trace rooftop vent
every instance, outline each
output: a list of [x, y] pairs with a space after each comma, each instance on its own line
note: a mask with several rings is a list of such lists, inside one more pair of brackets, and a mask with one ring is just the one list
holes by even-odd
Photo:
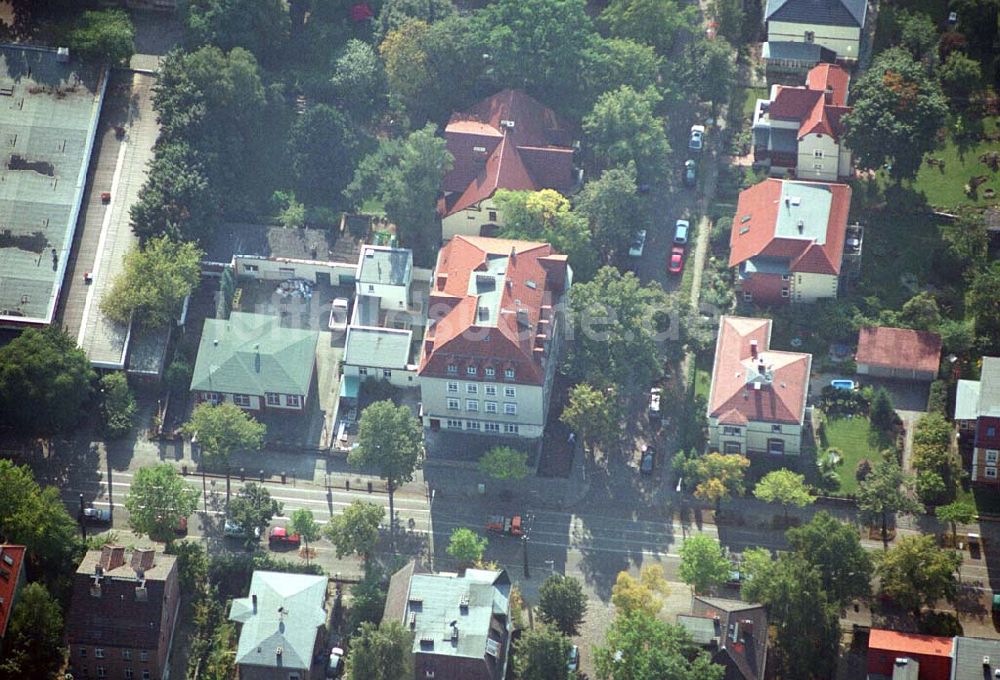
[[474, 152], [477, 153], [485, 154], [487, 149], [483, 146], [476, 146], [472, 148]]
[[14, 564], [14, 561], [12, 557], [8, 554], [4, 553], [6, 554], [3, 554], [3, 561], [7, 564], [11, 566], [15, 565]]
[[988, 655], [984, 655], [982, 660], [983, 666], [988, 667], [990, 666], [990, 658]]
[[460, 597], [459, 602], [459, 606], [463, 611], [463, 613], [467, 613], [469, 607], [470, 599], [467, 592]]
[[488, 321], [490, 316], [489, 308], [485, 306], [479, 306], [478, 309], [478, 321]]
[[366, 258], [373, 258], [375, 253], [375, 252], [372, 248], [369, 248], [365, 249], [365, 254]]
[[525, 285], [529, 288], [533, 290], [537, 289], [537, 284], [535, 281], [531, 280], [526, 280]]
[[743, 235], [749, 232], [749, 227], [742, 227], [739, 232], [740, 235]]
[[803, 233], [804, 229], [804, 221], [802, 220], [798, 220], [797, 223], [797, 227], [799, 234]]
[[797, 206], [801, 205], [801, 197], [796, 196], [793, 196], [786, 198], [786, 202], [790, 202], [791, 206]]
[[748, 214], [741, 217], [740, 222], [741, 224], [745, 224], [751, 220], [751, 215]]
[[500, 122], [500, 126], [505, 128], [512, 129], [515, 127], [515, 121], [508, 119], [501, 119]]
[[277, 646], [275, 651], [276, 655], [280, 657], [281, 656], [283, 655], [283, 646], [278, 645], [280, 646]]

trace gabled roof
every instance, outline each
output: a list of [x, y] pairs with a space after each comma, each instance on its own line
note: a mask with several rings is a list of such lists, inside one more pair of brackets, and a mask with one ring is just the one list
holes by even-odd
[[441, 204], [445, 215], [453, 214], [489, 198], [498, 189], [537, 191], [546, 188], [565, 190], [573, 185], [571, 134], [568, 127], [549, 109], [522, 91], [507, 89], [480, 102], [467, 111], [453, 114], [445, 130], [447, 147], [454, 160], [452, 170], [447, 173], [442, 184], [445, 192], [456, 192], [459, 196]]
[[838, 275], [841, 267], [852, 188], [843, 184], [797, 181], [770, 178], [741, 192], [731, 232], [729, 266], [733, 267], [757, 257], [779, 258], [788, 262], [788, 271]]
[[254, 571], [252, 578], [249, 597], [233, 599], [229, 619], [242, 624], [236, 658], [238, 665], [295, 670], [307, 670], [311, 668], [318, 630], [326, 621], [325, 601], [328, 580], [326, 576], [260, 571]]
[[4, 639], [15, 601], [15, 597], [19, 587], [23, 573], [23, 566], [26, 549], [23, 545], [0, 544], [0, 584], [0, 599], [3, 603], [0, 607], [0, 640]]
[[868, 0], [767, 0], [764, 16], [765, 21], [774, 21], [812, 25], [830, 25], [860, 28], [864, 26]]
[[843, 132], [841, 118], [852, 109], [846, 106], [850, 76], [840, 65], [823, 63], [813, 67], [808, 73], [805, 87], [776, 86], [773, 98], [768, 106], [768, 115], [773, 119], [799, 121], [798, 140], [802, 139], [809, 134], [826, 134], [838, 141]]
[[[434, 377], [447, 377], [447, 365], [460, 364], [460, 375], [466, 375], [466, 365], [495, 367], [497, 379], [507, 367], [515, 371], [515, 383], [543, 384], [545, 375], [544, 364], [535, 348], [544, 345], [544, 337], [551, 330], [552, 307], [571, 279], [565, 256], [557, 254], [549, 244], [514, 240], [464, 236], [456, 236], [441, 249], [431, 286], [430, 308], [435, 311], [435, 320], [425, 333], [418, 374]], [[477, 375], [485, 375], [480, 368]]]
[[[1000, 640], [992, 639], [957, 636], [954, 640], [952, 672], [949, 680], [982, 680], [987, 676], [996, 678], [990, 673], [1000, 669]], [[989, 667], [983, 662], [987, 656], [990, 660]]]
[[743, 425], [749, 422], [764, 422], [798, 424], [802, 423], [808, 390], [808, 384], [812, 358], [810, 354], [769, 350], [771, 319], [723, 316], [720, 324], [708, 406], [708, 415], [723, 424]]
[[708, 616], [716, 620], [719, 630], [718, 650], [713, 657], [713, 661], [727, 667], [725, 678], [729, 680], [761, 680], [765, 677], [768, 637], [768, 620], [764, 605], [729, 599], [699, 596], [695, 596], [692, 609], [697, 615]]
[[191, 384], [191, 390], [234, 394], [263, 395], [267, 393], [308, 395], [313, 372], [318, 334], [315, 330], [282, 328], [278, 319], [272, 316], [233, 311], [228, 320], [206, 318]]
[[859, 330], [859, 338], [855, 359], [857, 363], [934, 373], [938, 371], [942, 346], [941, 336], [933, 332], [887, 327], [865, 327]]
[[929, 656], [950, 657], [952, 650], [952, 638], [934, 636], [900, 632], [881, 629], [871, 629], [869, 637], [869, 650], [879, 650], [900, 653], [909, 653]]
[[837, 106], [846, 106], [850, 79], [849, 72], [841, 66], [836, 64], [822, 63], [812, 68], [807, 74], [806, 87], [811, 90], [817, 90], [829, 93], [828, 103]]

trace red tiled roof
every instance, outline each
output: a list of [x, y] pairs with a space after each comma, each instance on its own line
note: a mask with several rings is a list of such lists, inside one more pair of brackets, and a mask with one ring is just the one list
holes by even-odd
[[919, 655], [949, 657], [952, 652], [953, 642], [952, 638], [934, 636], [900, 632], [878, 629], [871, 629], [869, 637], [869, 650], [873, 649], [894, 652], [906, 652]]
[[827, 103], [836, 106], [846, 106], [850, 76], [847, 70], [836, 64], [821, 63], [811, 69], [807, 74], [806, 87], [811, 90], [828, 91]]
[[3, 603], [0, 607], [0, 639], [4, 638], [9, 621], [20, 579], [26, 550], [25, 546], [4, 544], [0, 546], [0, 568], [5, 574], [4, 578], [0, 579], [0, 599]]
[[939, 367], [942, 344], [940, 335], [931, 332], [887, 327], [864, 327], [859, 332], [859, 338], [855, 361], [860, 363], [936, 373]]
[[[715, 417], [723, 424], [742, 425], [748, 422], [802, 423], [807, 393], [811, 362], [811, 354], [769, 350], [771, 319], [725, 316], [721, 319], [709, 398], [709, 417]], [[760, 372], [761, 366], [770, 377], [753, 380]], [[759, 389], [754, 387], [754, 382], [761, 385]], [[751, 345], [756, 340], [756, 351]]]
[[[448, 364], [458, 364], [460, 375], [465, 375], [466, 366], [475, 365], [483, 376], [487, 366], [495, 367], [498, 379], [506, 368], [514, 368], [517, 383], [544, 384], [545, 369], [533, 350], [538, 345], [537, 332], [549, 323], [552, 317], [551, 307], [543, 312], [543, 306], [552, 306], [565, 286], [567, 264], [566, 257], [558, 254], [547, 244], [515, 240], [465, 236], [456, 236], [441, 249], [431, 285], [429, 310], [434, 323], [426, 332], [418, 374], [446, 378]], [[469, 282], [476, 272], [485, 270], [489, 261], [500, 257], [506, 258], [496, 318], [484, 325], [478, 325], [477, 315], [479, 296], [470, 292]], [[517, 309], [525, 313], [529, 331], [518, 326]]]
[[[571, 132], [552, 111], [520, 90], [505, 90], [480, 102], [468, 111], [454, 114], [445, 129], [446, 146], [454, 159], [453, 168], [445, 177], [442, 184], [445, 192], [460, 192], [460, 197], [439, 206], [444, 215], [454, 214], [488, 198], [498, 189], [525, 190], [533, 191], [548, 188], [564, 190], [572, 186], [573, 178]], [[503, 124], [512, 121], [513, 127]]]
[[768, 113], [773, 118], [801, 121], [806, 118], [818, 102], [823, 101], [823, 92], [799, 87], [778, 86], [774, 99], [771, 101]]
[[851, 187], [843, 184], [795, 181], [791, 182], [826, 187], [832, 194], [824, 244], [804, 239], [777, 237], [776, 230], [782, 193], [786, 180], [770, 178], [741, 192], [731, 230], [729, 266], [734, 267], [752, 258], [760, 256], [789, 259], [789, 271], [794, 272], [829, 274], [839, 274], [840, 270], [851, 198]]

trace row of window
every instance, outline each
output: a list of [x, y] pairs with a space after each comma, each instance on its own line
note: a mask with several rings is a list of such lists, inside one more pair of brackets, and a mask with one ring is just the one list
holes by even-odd
[[[106, 658], [104, 648], [96, 647], [94, 650], [94, 658], [101, 659]], [[121, 657], [126, 660], [132, 660], [132, 649], [121, 649]], [[148, 661], [148, 657], [149, 655], [147, 650], [139, 650], [139, 661]], [[79, 647], [79, 658], [87, 658], [87, 647]]]
[[[392, 375], [391, 369], [381, 369], [381, 377], [384, 379], [391, 379]], [[364, 376], [369, 376], [369, 371], [367, 367], [359, 367], [358, 370], [359, 376], [366, 377]]]
[[[484, 386], [484, 392], [486, 396], [497, 396], [498, 389], [496, 384], [488, 384]], [[507, 398], [516, 398], [516, 388], [512, 386], [504, 386], [504, 396]], [[456, 394], [459, 392], [459, 382], [448, 382], [447, 387], [448, 394]], [[475, 383], [466, 383], [466, 394], [478, 394], [479, 385]]]
[[[492, 401], [484, 401], [484, 412], [494, 414], [498, 413], [498, 402]], [[517, 415], [517, 403], [505, 402], [503, 412], [506, 415]], [[447, 410], [461, 410], [461, 401], [456, 398], [447, 398]], [[466, 399], [466, 410], [470, 412], [479, 412], [479, 401], [474, 399]]]
[[1000, 456], [1000, 451], [993, 449], [987, 449], [985, 457], [986, 459], [985, 461], [987, 465], [996, 465], [998, 461], [998, 456]]
[[446, 419], [446, 425], [448, 429], [464, 429], [476, 432], [483, 431], [487, 433], [500, 433], [502, 426], [502, 431], [506, 434], [518, 434], [519, 428], [517, 424], [511, 423], [505, 423], [501, 424], [493, 421], [463, 421], [459, 419]]
[[[297, 395], [283, 395], [272, 393], [266, 393], [266, 402], [268, 406], [282, 406], [282, 396], [284, 396], [284, 405], [288, 407], [301, 408], [302, 404], [301, 396]], [[235, 394], [231, 395], [232, 401], [235, 405], [246, 408], [253, 408], [252, 398], [248, 395]], [[222, 394], [217, 393], [205, 393], [204, 397], [205, 401], [215, 404], [220, 404], [223, 400]]]
[[[130, 668], [125, 668], [123, 671], [125, 680], [138, 680], [134, 670]], [[108, 677], [107, 670], [104, 666], [98, 665], [95, 669], [97, 679], [98, 678], [104, 678]], [[141, 670], [141, 680], [151, 680], [151, 674], [149, 670]], [[89, 670], [87, 667], [83, 667], [80, 672], [81, 677], [86, 678], [90, 678]]]
[[[484, 367], [484, 375], [489, 378], [496, 377], [496, 369], [493, 367]], [[504, 369], [504, 378], [512, 381], [515, 377], [515, 370], [511, 368]], [[471, 376], [478, 375], [478, 367], [470, 365], [466, 367], [466, 374]], [[456, 374], [459, 372], [459, 368], [457, 364], [449, 364], [447, 367], [447, 372], [451, 374]]]
[[[785, 442], [780, 439], [768, 439], [767, 448], [767, 453], [775, 455], [783, 455], [785, 451]], [[723, 443], [723, 453], [730, 454], [742, 454], [742, 443], [734, 441], [727, 441]]]
[[[723, 435], [730, 436], [736, 436], [741, 435], [742, 431], [741, 427], [723, 426]], [[782, 433], [781, 424], [772, 424], [771, 429], [772, 433]]]

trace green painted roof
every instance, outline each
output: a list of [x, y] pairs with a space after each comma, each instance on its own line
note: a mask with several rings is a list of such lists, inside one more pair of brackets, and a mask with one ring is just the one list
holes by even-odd
[[408, 285], [411, 279], [411, 273], [413, 264], [412, 253], [409, 249], [364, 246], [358, 279], [362, 283], [368, 283], [401, 286]]
[[[236, 664], [299, 670], [311, 669], [318, 628], [326, 623], [325, 603], [328, 577], [311, 575], [261, 571], [254, 571], [249, 596], [233, 600], [228, 619], [242, 624], [236, 656]], [[256, 612], [253, 603], [253, 595], [257, 598]]]
[[345, 341], [344, 361], [347, 365], [394, 369], [404, 369], [408, 363], [412, 336], [412, 330], [407, 330], [350, 326]]
[[238, 312], [233, 312], [228, 320], [206, 319], [191, 384], [191, 390], [254, 395], [262, 396], [266, 393], [308, 395], [313, 373], [318, 332], [312, 330], [283, 328], [277, 318], [266, 315]]

